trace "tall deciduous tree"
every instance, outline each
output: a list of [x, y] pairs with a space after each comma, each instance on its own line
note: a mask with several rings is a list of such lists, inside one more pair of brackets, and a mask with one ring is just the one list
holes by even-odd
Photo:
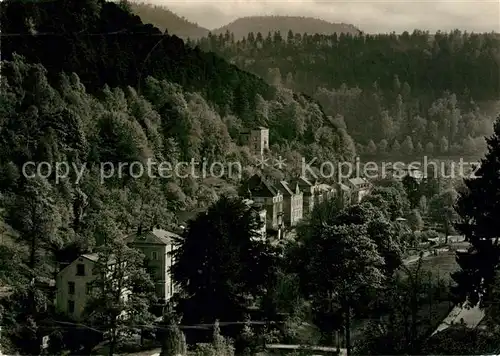
[[408, 217], [408, 221], [413, 232], [422, 230], [422, 229], [424, 225], [423, 220], [420, 213], [417, 209], [413, 209]]
[[[58, 229], [61, 223], [61, 218], [52, 187], [47, 180], [36, 175], [34, 178], [26, 180], [23, 189], [19, 194], [8, 196], [5, 203], [6, 222], [19, 232], [19, 242], [28, 248], [28, 256], [27, 266], [29, 270], [29, 277], [32, 284], [34, 283], [37, 276], [47, 276], [45, 266], [47, 262], [46, 257], [57, 246], [61, 244], [58, 233]], [[32, 295], [31, 303], [35, 309], [34, 295]]]
[[144, 257], [139, 251], [127, 246], [126, 241], [121, 235], [111, 219], [104, 215], [101, 227], [105, 235], [105, 243], [98, 250], [98, 258], [93, 273], [97, 277], [89, 284], [91, 297], [85, 309], [84, 315], [92, 326], [106, 330], [109, 334], [109, 355], [113, 355], [119, 342], [136, 328], [142, 330], [143, 326], [152, 323], [153, 317], [149, 312], [149, 308], [154, 299], [154, 285], [143, 267], [144, 263]]
[[453, 230], [453, 226], [457, 217], [457, 215], [454, 207], [457, 200], [458, 196], [457, 192], [453, 189], [449, 189], [437, 195], [432, 198], [429, 203], [429, 215], [433, 221], [437, 223], [442, 224], [445, 230], [446, 238], [446, 243], [449, 235]]
[[418, 203], [420, 199], [421, 195], [419, 187], [419, 184], [416, 179], [409, 174], [408, 174], [403, 177], [402, 182], [404, 187], [410, 203], [410, 207], [413, 208], [417, 207]]
[[366, 226], [362, 225], [341, 225], [333, 226], [327, 224], [316, 226], [311, 235], [304, 239], [304, 272], [301, 276], [303, 280], [303, 285], [316, 303], [325, 305], [325, 301], [328, 301], [328, 309], [341, 311], [345, 331], [347, 354], [351, 355], [351, 327], [352, 309], [355, 305], [355, 301], [364, 288], [376, 288], [380, 286], [383, 280], [383, 274], [380, 268], [385, 264], [378, 252], [376, 244], [369, 238]]
[[182, 238], [175, 242], [178, 246], [174, 255], [175, 262], [172, 268], [174, 279], [182, 291], [179, 307], [182, 311], [184, 323], [213, 322], [217, 319], [228, 321], [241, 320], [248, 303], [248, 297], [261, 295], [272, 259], [268, 242], [260, 239], [259, 231], [261, 224], [254, 211], [238, 198], [221, 197], [205, 214], [201, 214], [194, 220], [190, 222]]

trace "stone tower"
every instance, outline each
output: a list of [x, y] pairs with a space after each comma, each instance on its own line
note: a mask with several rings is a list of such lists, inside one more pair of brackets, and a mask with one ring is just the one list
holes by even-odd
[[249, 140], [250, 150], [253, 155], [260, 156], [264, 155], [264, 151], [269, 149], [269, 128], [259, 127], [258, 128], [251, 130]]

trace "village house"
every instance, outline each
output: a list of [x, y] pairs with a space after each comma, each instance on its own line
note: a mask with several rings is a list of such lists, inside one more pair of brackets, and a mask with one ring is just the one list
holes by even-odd
[[277, 232], [279, 239], [281, 236], [281, 232], [283, 225], [283, 194], [276, 187], [266, 180], [259, 174], [255, 174], [246, 182], [246, 187], [250, 196], [249, 198], [256, 204], [260, 204], [266, 211], [266, 230]]
[[351, 203], [358, 204], [359, 204], [364, 197], [368, 194], [369, 194], [371, 188], [371, 184], [367, 179], [359, 177], [354, 177], [356, 178], [352, 178], [347, 181], [348, 185], [351, 190], [351, 197], [352, 195]]
[[154, 228], [149, 230], [134, 234], [128, 237], [128, 241], [130, 246], [135, 248], [140, 251], [145, 255], [146, 267], [151, 279], [155, 285], [156, 296], [160, 305], [166, 304], [174, 294], [175, 290], [173, 281], [170, 270], [173, 263], [172, 253], [175, 249], [174, 240], [180, 236], [172, 232], [161, 229]]
[[350, 205], [352, 201], [352, 197], [351, 190], [349, 186], [341, 182], [336, 182], [334, 185], [335, 189], [335, 193], [340, 202], [341, 206], [346, 207]]
[[293, 227], [302, 219], [303, 215], [303, 194], [300, 189], [297, 183], [293, 184], [290, 184], [285, 181], [280, 181], [280, 187], [284, 198], [283, 202], [284, 208], [284, 222], [287, 227]]
[[269, 129], [264, 127], [258, 127], [258, 128], [243, 132], [241, 135], [242, 137], [243, 144], [249, 146], [251, 154], [255, 156], [263, 156], [266, 151], [269, 150]]
[[307, 179], [308, 178], [302, 177], [297, 178], [290, 183], [293, 185], [297, 184], [299, 188], [303, 193], [303, 214], [304, 216], [311, 213], [314, 207], [315, 197], [316, 192], [317, 188], [317, 181], [312, 182]]
[[[57, 275], [56, 282], [56, 311], [65, 314], [70, 318], [77, 321], [82, 319], [85, 308], [91, 296], [92, 287], [92, 283], [97, 276], [95, 273], [95, 268], [98, 261], [98, 255], [95, 253], [91, 254], [84, 254], [79, 257], [61, 270]], [[116, 268], [116, 261], [111, 257], [108, 262], [108, 266], [110, 273]], [[130, 292], [123, 290], [123, 298], [127, 298]]]
[[316, 203], [320, 203], [334, 198], [337, 194], [337, 189], [333, 186], [331, 186], [327, 184], [321, 183], [323, 184], [318, 184], [315, 190], [315, 195]]

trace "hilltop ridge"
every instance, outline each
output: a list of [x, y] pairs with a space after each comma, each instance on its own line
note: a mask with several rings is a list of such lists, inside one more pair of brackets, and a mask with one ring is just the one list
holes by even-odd
[[228, 31], [234, 34], [235, 39], [240, 39], [247, 36], [251, 32], [256, 33], [260, 32], [264, 36], [270, 32], [273, 33], [279, 31], [282, 35], [286, 35], [290, 29], [293, 33], [324, 34], [342, 33], [357, 34], [362, 32], [352, 24], [340, 23], [332, 23], [325, 20], [310, 17], [288, 16], [249, 16], [240, 18], [228, 24], [217, 29], [211, 30], [212, 34], [223, 34]]

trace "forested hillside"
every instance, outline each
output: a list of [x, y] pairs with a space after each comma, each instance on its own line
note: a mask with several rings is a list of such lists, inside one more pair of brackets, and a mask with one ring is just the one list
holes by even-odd
[[185, 39], [190, 38], [195, 39], [209, 35], [208, 34], [209, 30], [189, 21], [185, 18], [177, 15], [166, 7], [145, 2], [131, 1], [129, 5], [132, 12], [140, 17], [143, 23], [148, 23], [152, 24], [163, 32], [166, 28], [169, 34], [174, 34], [179, 37]]
[[[213, 54], [188, 47], [176, 36], [162, 35], [158, 29], [149, 24], [144, 25], [138, 16], [131, 15], [126, 9], [127, 5], [111, 3], [98, 0], [88, 0], [76, 3], [68, 3], [59, 1], [36, 3], [6, 2], [2, 8], [3, 34], [21, 34], [7, 37], [2, 42], [2, 55], [5, 60], [11, 59], [14, 52], [22, 56], [29, 62], [42, 64], [47, 70], [47, 75], [51, 83], [56, 82], [60, 73], [76, 73], [88, 92], [96, 94], [106, 85], [112, 87], [135, 86], [139, 92], [148, 76], [178, 84], [186, 91], [200, 93], [221, 116], [230, 118], [234, 138], [238, 137], [238, 130], [258, 126], [270, 126], [272, 142], [293, 144], [293, 139], [302, 144], [311, 144], [318, 141], [316, 133], [323, 126], [332, 133], [330, 140], [339, 148], [343, 139], [349, 139], [344, 131], [336, 128], [313, 99], [282, 90], [278, 91], [258, 77], [241, 70]], [[292, 103], [299, 109], [296, 116], [287, 115]], [[158, 108], [166, 115], [168, 108]], [[328, 152], [336, 152], [332, 145]], [[265, 103], [270, 100], [276, 104]]]
[[[229, 32], [200, 39], [200, 48], [162, 31], [131, 12], [129, 1], [80, 0], [28, 1], [3, 0], [0, 4], [2, 50], [0, 104], [0, 287], [1, 355], [125, 355], [150, 354], [196, 356], [257, 356], [270, 344], [330, 346], [347, 355], [432, 354], [436, 348], [448, 355], [466, 335], [462, 348], [486, 354], [498, 349], [498, 307], [490, 308], [485, 333], [462, 333], [428, 342], [429, 336], [454, 307], [455, 290], [472, 303], [485, 280], [490, 302], [499, 300], [492, 273], [500, 261], [497, 238], [500, 122], [496, 123], [477, 182], [442, 176], [446, 167], [434, 168], [423, 178], [339, 179], [334, 168], [349, 168], [349, 177], [363, 173], [336, 163], [352, 163], [358, 151], [349, 131], [356, 137], [360, 151], [374, 156], [395, 154], [406, 157], [425, 151], [431, 155], [479, 152], [492, 125], [487, 113], [498, 105], [498, 37], [490, 35], [420, 33], [382, 36], [312, 35], [251, 35], [238, 42]], [[449, 265], [443, 274], [439, 263], [456, 265], [453, 250], [470, 242], [476, 249], [458, 259], [464, 273], [453, 275], [460, 288], [452, 288]], [[465, 243], [450, 245], [457, 216], [454, 206], [458, 198], [461, 219], [485, 224], [462, 226], [465, 234], [473, 232]], [[321, 164], [319, 181], [300, 187], [295, 178], [307, 176], [302, 161]], [[269, 128], [269, 140], [262, 130], [250, 148], [247, 132], [259, 125]], [[258, 187], [243, 183], [249, 177], [258, 177]]]
[[241, 68], [257, 74], [270, 82], [307, 93], [320, 101], [328, 115], [342, 117], [348, 131], [362, 148], [369, 153], [399, 152], [403, 142], [407, 152], [438, 154], [458, 153], [485, 150], [482, 136], [491, 134], [492, 119], [500, 97], [499, 66], [500, 62], [500, 37], [496, 34], [481, 34], [454, 32], [431, 35], [427, 32], [415, 31], [411, 33], [380, 35], [341, 35], [301, 34], [290, 31], [286, 33], [249, 33], [244, 39], [234, 42], [229, 35], [224, 37], [211, 36], [198, 41], [202, 49], [217, 52]]
[[308, 17], [286, 16], [247, 16], [249, 17], [240, 18], [226, 25], [210, 32], [215, 36], [224, 35], [228, 32], [234, 35], [235, 39], [240, 40], [247, 37], [248, 33], [252, 33], [256, 34], [260, 32], [263, 36], [272, 33], [279, 32], [285, 35], [289, 31], [296, 33], [321, 34], [330, 35], [334, 33], [338, 34], [343, 33], [355, 35], [361, 32], [353, 25], [341, 23], [333, 23], [320, 19]]
[[[178, 37], [167, 35], [128, 12], [127, 4], [105, 2], [101, 0], [67, 1], [59, 0], [49, 2], [28, 2], [8, 1], [1, 3], [2, 41], [2, 89], [0, 95], [0, 222], [2, 242], [0, 250], [4, 263], [0, 283], [14, 293], [12, 299], [7, 299], [2, 310], [3, 324], [8, 331], [3, 333], [2, 350], [21, 351], [27, 354], [40, 354], [40, 336], [55, 328], [49, 319], [56, 317], [42, 307], [50, 295], [29, 285], [52, 279], [59, 263], [68, 263], [82, 253], [116, 250], [125, 255], [132, 252], [116, 245], [123, 234], [159, 226], [166, 229], [178, 228], [180, 212], [191, 212], [206, 208], [224, 194], [234, 195], [240, 180], [255, 172], [255, 162], [247, 147], [241, 146], [241, 131], [260, 125], [270, 127], [271, 156], [284, 154], [327, 157], [331, 159], [353, 159], [355, 147], [347, 132], [327, 116], [315, 100], [284, 88], [274, 88], [258, 77], [243, 71], [212, 54], [189, 48]], [[213, 180], [202, 178], [200, 169], [169, 172], [166, 176], [137, 169], [139, 163], [145, 170], [150, 161], [174, 164], [181, 162], [239, 162], [244, 171]], [[80, 343], [91, 345], [70, 333], [63, 346], [52, 344], [55, 348], [64, 347], [80, 354]], [[36, 179], [28, 179], [41, 162], [45, 162]], [[284, 174], [270, 168], [266, 173], [282, 180]], [[108, 327], [98, 321], [95, 327]]]

